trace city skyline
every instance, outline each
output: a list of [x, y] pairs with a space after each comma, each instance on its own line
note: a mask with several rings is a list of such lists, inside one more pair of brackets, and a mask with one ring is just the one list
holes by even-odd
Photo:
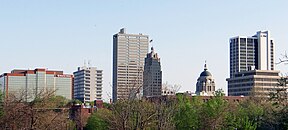
[[[2, 19], [0, 26], [0, 37], [1, 48], [4, 55], [0, 65], [0, 73], [8, 72], [13, 69], [23, 68], [24, 69], [42, 68], [43, 67], [54, 70], [63, 70], [67, 73], [72, 74], [76, 67], [82, 64], [84, 60], [91, 60], [92, 66], [98, 66], [98, 68], [104, 71], [103, 78], [104, 83], [103, 88], [103, 98], [107, 101], [108, 95], [112, 97], [112, 90], [110, 84], [112, 84], [112, 44], [111, 35], [115, 34], [119, 29], [124, 27], [128, 29], [130, 33], [140, 33], [147, 34], [155, 41], [153, 44], [161, 56], [161, 62], [163, 74], [163, 82], [182, 85], [180, 91], [184, 91], [188, 90], [195, 91], [195, 86], [198, 75], [202, 70], [203, 62], [207, 59], [211, 72], [217, 83], [216, 89], [223, 88], [227, 95], [227, 85], [225, 79], [229, 77], [229, 38], [234, 36], [241, 35], [247, 36], [252, 35], [257, 31], [266, 30], [270, 30], [275, 42], [275, 62], [287, 51], [288, 33], [288, 28], [286, 25], [288, 19], [283, 17], [288, 10], [285, 6], [288, 2], [256, 1], [243, 1], [237, 4], [230, 2], [203, 2], [185, 1], [181, 2], [145, 1], [95, 2], [58, 1], [42, 2], [24, 2], [0, 1], [0, 15]], [[276, 65], [275, 70], [280, 70], [284, 74], [288, 72], [287, 68], [283, 65]], [[215, 5], [207, 7], [205, 5]]]

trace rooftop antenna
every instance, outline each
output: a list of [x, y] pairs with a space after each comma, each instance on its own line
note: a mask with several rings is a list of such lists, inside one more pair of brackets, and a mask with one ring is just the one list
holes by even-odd
[[149, 42], [149, 43], [153, 49], [153, 43], [152, 45], [153, 40], [152, 38]]
[[84, 67], [86, 67], [86, 60], [84, 60]]
[[151, 43], [153, 42], [153, 39], [152, 39], [148, 42]]
[[91, 67], [91, 60], [88, 60], [88, 67]]

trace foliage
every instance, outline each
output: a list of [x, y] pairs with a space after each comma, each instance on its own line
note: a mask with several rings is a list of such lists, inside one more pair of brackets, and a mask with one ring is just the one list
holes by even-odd
[[211, 129], [220, 129], [224, 124], [225, 117], [227, 113], [227, 102], [220, 96], [215, 96], [202, 105], [201, 114], [201, 115], [205, 117], [206, 118], [202, 118], [202, 122], [208, 126], [203, 127], [202, 129], [206, 128]]
[[69, 100], [62, 96], [53, 96], [49, 98], [48, 101], [50, 103], [49, 106], [51, 108], [59, 108], [64, 107], [69, 104]]
[[277, 129], [288, 129], [288, 90], [287, 86], [288, 80], [287, 82], [287, 77], [281, 77], [278, 81], [278, 85], [276, 88], [277, 91], [273, 93], [270, 93], [270, 101], [273, 106], [274, 109], [273, 110], [272, 116], [276, 118], [274, 122], [271, 124]]
[[264, 111], [263, 107], [254, 100], [250, 99], [247, 99], [243, 101], [238, 105], [238, 108], [236, 112], [237, 116], [236, 121], [238, 123], [237, 127], [243, 129], [255, 129], [262, 124], [261, 119], [263, 119]]
[[197, 96], [189, 97], [182, 94], [176, 96], [178, 98], [169, 98], [159, 99], [155, 101], [139, 100], [120, 100], [110, 106], [111, 109], [101, 109], [94, 115], [90, 118], [86, 127], [90, 129], [92, 128], [103, 129], [133, 129], [137, 130], [148, 129], [157, 129], [161, 130], [172, 129], [189, 129], [193, 130], [200, 129], [206, 130], [225, 129], [254, 130], [259, 129], [287, 129], [287, 109], [278, 109], [272, 102], [254, 97], [247, 98], [243, 99], [239, 102], [228, 101], [224, 99], [223, 94], [219, 93], [208, 100], [204, 100]]
[[107, 130], [108, 128], [108, 122], [104, 120], [106, 115], [112, 113], [109, 110], [105, 109], [101, 109], [99, 110], [95, 113], [92, 114], [88, 119], [87, 124], [85, 128], [85, 129], [90, 130], [96, 130], [94, 129], [101, 130]]
[[72, 121], [67, 118], [69, 114], [69, 108], [66, 107], [68, 100], [63, 97], [59, 96], [54, 96], [54, 91], [37, 91], [39, 92], [32, 101], [26, 103], [26, 92], [19, 92], [24, 95], [16, 95], [11, 93], [5, 99], [3, 108], [4, 114], [0, 120], [0, 129], [41, 129], [45, 130], [54, 129], [71, 129], [75, 128]]
[[91, 101], [89, 102], [90, 106], [94, 106], [94, 101]]
[[74, 99], [70, 100], [70, 102], [71, 105], [76, 105], [77, 104], [81, 105], [83, 103], [79, 100], [77, 99]]
[[172, 122], [171, 118], [173, 114], [171, 113], [174, 108], [171, 107], [166, 104], [161, 103], [163, 102], [155, 103], [144, 100], [120, 100], [110, 106], [110, 109], [105, 109], [107, 108], [100, 109], [88, 119], [88, 123], [86, 126], [87, 129], [91, 129], [95, 128], [102, 129], [124, 129], [122, 130], [129, 129], [141, 130], [144, 129], [155, 129], [164, 130], [173, 128], [173, 126], [171, 126]]
[[103, 102], [103, 107], [107, 109], [111, 109], [111, 104], [106, 102]]
[[[239, 129], [244, 130], [267, 129], [287, 129], [288, 116], [287, 99], [283, 93], [285, 91], [279, 91], [273, 94], [270, 99], [266, 98], [253, 97], [245, 98], [238, 102], [229, 101], [223, 97], [222, 91], [219, 91], [213, 96], [203, 99], [199, 96], [192, 96], [194, 97], [179, 94], [177, 97], [164, 96], [155, 100], [119, 100], [115, 103], [111, 104], [104, 104], [104, 109], [99, 109], [89, 117], [85, 129], [113, 129], [129, 130], [132, 129], [138, 130], [149, 129], [167, 130], [174, 129], [207, 129], [211, 130], [220, 129]], [[25, 102], [25, 99], [10, 95], [3, 102], [3, 115], [0, 119], [0, 129], [71, 129], [75, 128], [75, 123], [69, 119], [67, 119], [69, 112], [67, 104], [79, 102], [77, 100], [69, 101], [63, 97], [52, 94], [54, 92], [44, 92], [36, 96], [35, 99], [29, 102]]]
[[224, 90], [220, 89], [216, 90], [214, 95], [220, 97], [218, 96], [222, 97], [220, 96], [225, 96]]
[[240, 129], [255, 130], [257, 127], [259, 117], [263, 115], [263, 110], [260, 106], [256, 106], [252, 103], [247, 105], [247, 103], [241, 103], [229, 102], [223, 99], [223, 94], [219, 93], [216, 97], [211, 97], [208, 101], [204, 102], [205, 101], [198, 99], [201, 97], [185, 97], [185, 95], [178, 95], [177, 100], [176, 112], [174, 116], [175, 124], [177, 129]]
[[177, 106], [174, 119], [175, 121], [176, 129], [199, 129], [200, 119], [200, 113], [201, 105], [202, 105], [200, 101], [197, 97], [193, 98], [191, 102], [189, 99], [189, 98], [183, 95], [178, 95], [177, 97], [178, 99]]

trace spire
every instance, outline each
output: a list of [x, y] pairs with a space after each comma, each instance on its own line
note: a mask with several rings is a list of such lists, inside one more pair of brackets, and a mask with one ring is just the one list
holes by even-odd
[[204, 69], [206, 72], [207, 68], [206, 61], [205, 59]]

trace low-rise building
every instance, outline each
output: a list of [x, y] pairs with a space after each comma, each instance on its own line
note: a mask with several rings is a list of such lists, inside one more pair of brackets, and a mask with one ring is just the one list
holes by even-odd
[[44, 91], [55, 91], [55, 95], [63, 96], [64, 97], [68, 99], [72, 99], [73, 87], [72, 89], [73, 83], [73, 75], [69, 74], [64, 74], [63, 71], [53, 71], [45, 69], [38, 68], [34, 70], [25, 70], [15, 69], [10, 72], [12, 73], [5, 73], [1, 75], [0, 76], [0, 87], [2, 91], [6, 97], [10, 94], [15, 94], [17, 95], [22, 94], [22, 95], [26, 100], [30, 100], [38, 94]]
[[279, 72], [280, 74], [280, 71], [272, 70], [252, 70], [248, 71], [244, 71], [236, 73], [233, 78], [230, 78], [226, 79], [228, 83], [228, 95], [231, 96], [238, 96], [242, 95], [244, 96], [248, 96], [253, 93], [253, 94], [260, 95], [268, 96], [270, 92], [275, 92], [278, 84], [278, 80], [280, 79]]

